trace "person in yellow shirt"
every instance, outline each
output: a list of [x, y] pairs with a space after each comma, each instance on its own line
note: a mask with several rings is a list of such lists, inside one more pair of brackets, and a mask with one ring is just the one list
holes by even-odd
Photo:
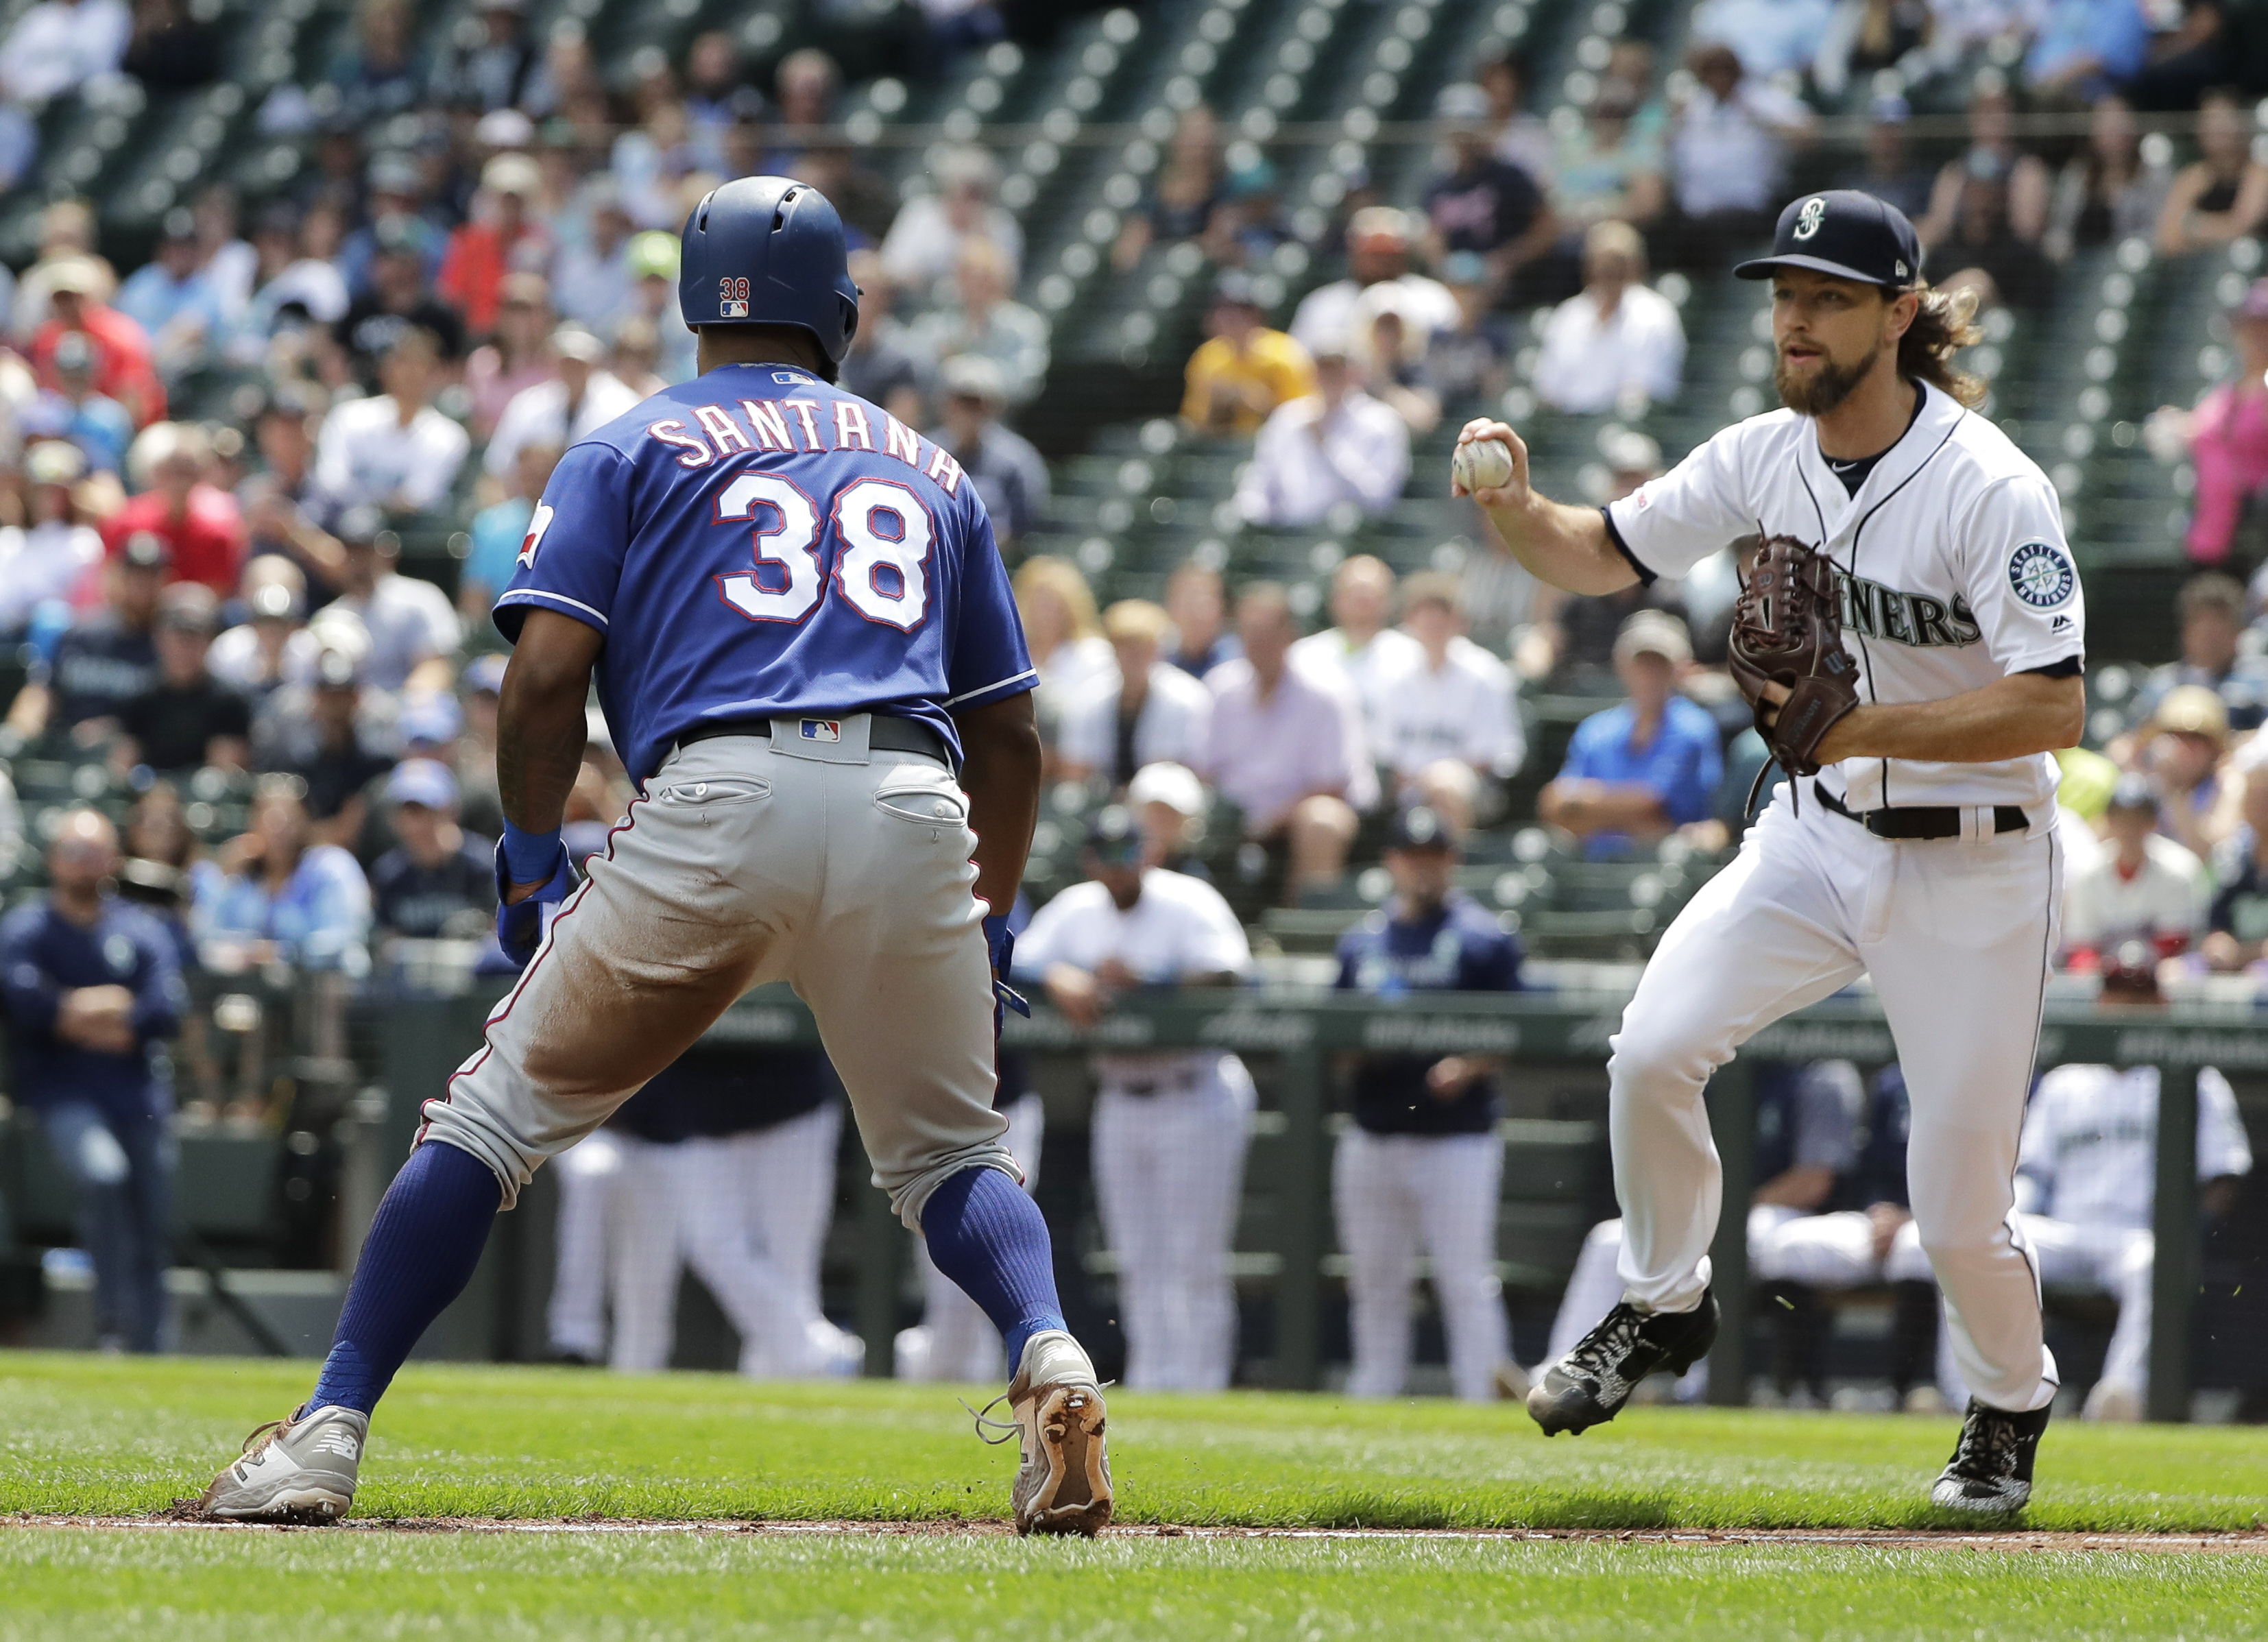
[[1264, 313], [1249, 275], [1230, 270], [1220, 276], [1208, 318], [1210, 338], [1195, 351], [1187, 365], [1182, 417], [1197, 430], [1210, 434], [1250, 437], [1278, 405], [1316, 392], [1314, 367], [1307, 350], [1289, 335], [1263, 325]]

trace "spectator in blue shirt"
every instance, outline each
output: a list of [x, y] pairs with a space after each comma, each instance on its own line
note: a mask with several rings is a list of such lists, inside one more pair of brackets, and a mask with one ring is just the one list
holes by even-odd
[[84, 333], [68, 332], [57, 339], [54, 357], [57, 387], [42, 393], [26, 416], [26, 431], [68, 439], [77, 447], [95, 471], [119, 474], [136, 431], [132, 416], [119, 401], [96, 391], [93, 382], [97, 361], [93, 344]]
[[1723, 769], [1720, 740], [1715, 720], [1706, 710], [1675, 692], [1677, 672], [1692, 659], [1684, 623], [1665, 613], [1650, 609], [1635, 612], [1622, 626], [1614, 646], [1614, 666], [1629, 699], [1583, 721], [1572, 738], [1562, 772], [1542, 792], [1537, 811], [1543, 821], [1576, 835], [1593, 858], [1621, 854], [1637, 842], [1652, 842], [1711, 816]]
[[466, 832], [458, 823], [459, 787], [448, 767], [432, 757], [406, 758], [393, 772], [386, 794], [399, 845], [379, 858], [371, 873], [377, 925], [385, 932], [416, 939], [486, 936], [496, 908], [491, 841]]
[[170, 383], [202, 364], [229, 328], [229, 317], [222, 297], [199, 267], [200, 252], [193, 212], [184, 206], [166, 213], [154, 259], [124, 280], [113, 306], [141, 325], [151, 339], [153, 362], [161, 377]]
[[2036, 98], [2069, 97], [2088, 103], [2132, 80], [2149, 61], [2152, 26], [2137, 0], [2051, 0], [2024, 62], [2025, 84]]
[[350, 974], [365, 971], [372, 910], [369, 887], [360, 866], [346, 849], [314, 841], [303, 780], [294, 775], [264, 776], [255, 789], [249, 831], [223, 848], [220, 862], [199, 862], [193, 870], [192, 930], [207, 968], [225, 972], [279, 961], [310, 968], [345, 968]]
[[[1347, 1253], [1354, 1362], [1347, 1389], [1351, 1395], [1390, 1397], [1403, 1393], [1411, 1352], [1413, 1263], [1421, 1245], [1431, 1257], [1456, 1395], [1471, 1402], [1527, 1391], [1512, 1361], [1496, 1267], [1497, 1205], [1503, 1157], [1494, 1056], [1385, 1053], [1363, 1056], [1354, 1074], [1353, 1124], [1339, 1143], [1334, 1162], [1334, 1197], [1340, 1241]], [[1521, 944], [1454, 882], [1459, 852], [1455, 837], [1438, 812], [1420, 806], [1403, 811], [1393, 822], [1383, 860], [1395, 882], [1395, 900], [1342, 937], [1337, 989], [1400, 999], [1421, 992], [1521, 990]]]
[[538, 441], [521, 445], [514, 463], [514, 494], [480, 511], [472, 520], [470, 549], [460, 572], [459, 611], [468, 622], [484, 625], [496, 600], [512, 579], [532, 520], [534, 506], [563, 453], [560, 445]]
[[0, 984], [8, 1016], [12, 1093], [40, 1117], [55, 1155], [77, 1188], [82, 1239], [94, 1263], [98, 1336], [106, 1346], [141, 1352], [158, 1351], [166, 1320], [165, 1272], [169, 1263], [173, 1156], [170, 1134], [171, 1094], [160, 1074], [157, 1046], [176, 1032], [187, 1000], [170, 940], [152, 917], [118, 899], [113, 887], [122, 863], [116, 831], [102, 815], [83, 808], [64, 815], [48, 852], [49, 895], [0, 920]]

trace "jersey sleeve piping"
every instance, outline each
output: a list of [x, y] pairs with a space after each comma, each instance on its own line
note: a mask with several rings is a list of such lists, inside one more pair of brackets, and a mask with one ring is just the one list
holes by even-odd
[[1027, 669], [1008, 678], [949, 698], [942, 704], [948, 710], [973, 703], [984, 704], [993, 699], [1004, 699], [1009, 696], [1027, 691], [1036, 687], [1039, 675], [1035, 667]]
[[563, 595], [539, 589], [525, 588], [507, 593], [497, 600], [497, 607], [526, 601], [541, 601], [562, 607], [569, 613], [603, 630], [608, 626], [608, 616], [588, 605]]
[[1602, 505], [1600, 509], [1609, 543], [1636, 573], [1641, 585], [1650, 586], [1658, 579], [1657, 573], [1639, 561], [1624, 540], [1609, 508]]

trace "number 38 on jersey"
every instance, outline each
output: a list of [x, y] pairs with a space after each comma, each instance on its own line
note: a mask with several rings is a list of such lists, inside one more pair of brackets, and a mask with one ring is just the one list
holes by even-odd
[[718, 524], [753, 523], [754, 559], [750, 570], [715, 577], [721, 600], [750, 621], [800, 624], [831, 594], [846, 600], [864, 619], [910, 632], [927, 613], [929, 557], [936, 533], [929, 510], [910, 488], [890, 480], [864, 476], [837, 492], [830, 515], [823, 520], [813, 498], [792, 481], [771, 473], [742, 473], [718, 493], [715, 516]]

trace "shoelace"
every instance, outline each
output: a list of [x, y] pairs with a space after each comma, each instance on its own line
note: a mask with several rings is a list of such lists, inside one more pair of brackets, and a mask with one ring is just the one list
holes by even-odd
[[2009, 1468], [2020, 1442], [2013, 1421], [1989, 1415], [1965, 1422], [1950, 1469], [1962, 1476], [1983, 1480], [1995, 1480]]
[[1567, 1358], [1568, 1364], [1595, 1378], [1629, 1355], [1643, 1322], [1637, 1311], [1626, 1306], [1617, 1306], [1597, 1329], [1581, 1341]]
[[[976, 1436], [989, 1446], [998, 1446], [1020, 1436], [1021, 1427], [1018, 1421], [1003, 1421], [989, 1418], [991, 1410], [1010, 1400], [1010, 1393], [1003, 1392], [980, 1409], [972, 1408], [964, 1399], [956, 1397], [956, 1401], [973, 1417]], [[988, 1432], [998, 1432], [999, 1435], [987, 1435]]]

